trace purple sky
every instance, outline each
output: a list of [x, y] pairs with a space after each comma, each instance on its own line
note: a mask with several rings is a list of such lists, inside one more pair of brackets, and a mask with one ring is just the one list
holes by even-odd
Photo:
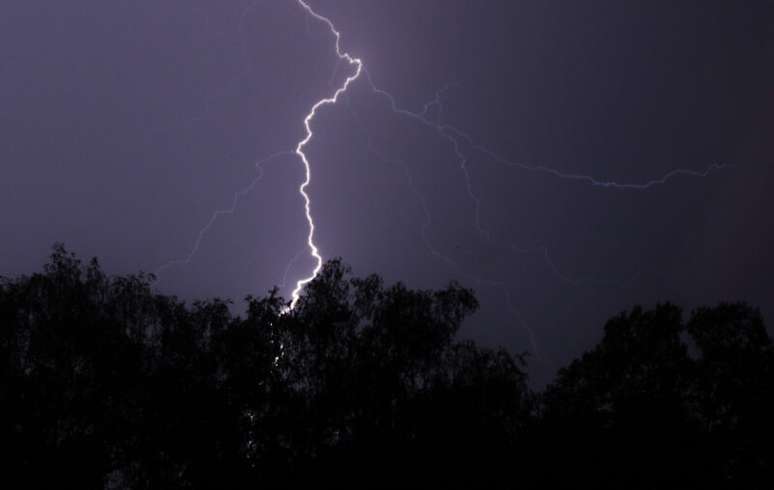
[[[401, 107], [418, 112], [444, 86], [452, 84], [427, 116], [465, 130], [481, 145], [512, 161], [624, 183], [648, 182], [678, 167], [702, 172], [714, 162], [735, 165], [701, 177], [677, 176], [647, 190], [603, 188], [503, 165], [464, 142], [470, 190], [450, 142], [428, 126], [398, 114], [361, 78], [336, 106], [323, 109], [314, 121], [315, 139], [306, 147], [313, 169], [312, 196], [318, 243], [325, 257], [341, 256], [360, 274], [377, 272], [415, 287], [439, 287], [452, 278], [476, 289], [484, 308], [466, 327], [466, 334], [488, 344], [502, 344], [516, 351], [538, 349], [534, 370], [548, 372], [597, 340], [604, 319], [634, 304], [670, 300], [685, 306], [744, 298], [774, 317], [774, 257], [772, 138], [774, 107], [774, 8], [770, 2], [693, 1], [663, 2], [309, 0], [311, 7], [337, 24], [345, 50], [362, 58], [375, 84], [394, 95]], [[308, 17], [295, 0], [38, 1], [4, 0], [0, 14], [0, 274], [13, 275], [38, 269], [55, 240], [84, 256], [98, 255], [110, 272], [154, 271], [171, 260], [186, 258], [215, 211], [229, 209], [235, 194], [259, 176], [254, 163], [274, 153], [292, 151], [304, 134], [302, 120], [314, 102], [331, 94], [351, 71], [337, 61], [328, 27]], [[281, 282], [291, 259], [284, 295], [314, 264], [304, 250], [307, 229], [297, 188], [304, 175], [298, 158], [285, 154], [264, 164], [262, 179], [207, 230], [191, 260], [162, 270], [158, 288], [185, 298], [258, 294]], [[479, 198], [482, 235], [476, 229], [474, 200]], [[436, 259], [428, 245], [455, 263]]]

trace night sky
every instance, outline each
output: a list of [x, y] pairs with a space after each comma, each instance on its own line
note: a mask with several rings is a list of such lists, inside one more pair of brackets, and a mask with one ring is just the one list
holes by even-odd
[[[606, 1], [308, 0], [311, 7], [337, 25], [344, 50], [362, 59], [374, 85], [390, 93], [401, 108], [418, 113], [437, 96], [424, 115], [429, 125], [399, 114], [361, 76], [335, 106], [323, 107], [313, 121], [314, 138], [305, 150], [312, 166], [312, 210], [317, 226], [316, 242], [325, 258], [340, 256], [360, 275], [372, 272], [422, 288], [441, 287], [453, 278], [477, 291], [483, 309], [465, 325], [464, 334], [484, 343], [532, 353], [531, 369], [538, 381], [599, 339], [605, 318], [634, 305], [669, 300], [686, 307], [740, 299], [759, 306], [769, 321], [774, 317], [774, 219], [774, 160], [774, 3], [766, 1]], [[97, 255], [110, 273], [159, 272], [158, 289], [188, 299], [216, 296], [238, 299], [280, 285], [284, 295], [315, 266], [306, 249], [307, 226], [298, 187], [304, 177], [302, 164], [292, 152], [304, 135], [303, 119], [315, 102], [334, 93], [353, 69], [337, 62], [332, 32], [291, 0], [39, 1], [3, 0], [0, 15], [0, 276], [28, 273], [40, 268], [55, 241], [85, 257]], [[679, 174], [646, 189], [604, 187], [503, 163], [507, 161], [593, 177], [599, 181], [636, 184], [657, 180], [675, 168], [703, 173], [714, 164], [726, 164], [703, 177]], [[473, 140], [457, 137], [464, 168], [449, 137], [431, 127], [439, 122], [464, 130]]]

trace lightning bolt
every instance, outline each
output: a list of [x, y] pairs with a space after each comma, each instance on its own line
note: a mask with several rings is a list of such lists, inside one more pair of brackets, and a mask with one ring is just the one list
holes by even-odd
[[314, 104], [304, 119], [305, 137], [297, 144], [295, 152], [303, 163], [305, 173], [305, 177], [298, 190], [304, 201], [305, 216], [308, 226], [307, 245], [311, 255], [315, 261], [315, 266], [310, 275], [297, 281], [296, 286], [291, 295], [292, 299], [289, 308], [293, 309], [300, 299], [300, 294], [304, 286], [316, 278], [322, 268], [323, 260], [318, 248], [314, 240], [315, 230], [315, 225], [311, 210], [311, 200], [306, 190], [311, 182], [311, 166], [303, 148], [311, 141], [314, 135], [311, 124], [319, 109], [324, 106], [336, 104], [342, 94], [346, 92], [352, 82], [358, 79], [363, 69], [363, 62], [358, 58], [352, 57], [349, 53], [342, 51], [340, 41], [341, 35], [330, 19], [317, 13], [303, 0], [298, 0], [299, 4], [310, 16], [319, 21], [325, 23], [335, 38], [335, 49], [339, 62], [345, 61], [351, 66], [355, 66], [355, 72], [346, 78], [342, 85], [329, 97], [320, 100]]
[[[479, 234], [488, 241], [491, 241], [491, 234], [482, 226], [481, 211], [481, 200], [473, 188], [469, 166], [470, 157], [463, 152], [462, 145], [466, 144], [472, 150], [488, 157], [493, 161], [505, 167], [518, 168], [525, 171], [549, 174], [560, 179], [577, 181], [597, 187], [624, 190], [645, 190], [658, 185], [662, 185], [676, 176], [706, 177], [715, 171], [733, 166], [722, 163], [713, 163], [701, 171], [681, 168], [671, 170], [659, 178], [640, 183], [623, 183], [607, 180], [602, 180], [591, 175], [571, 173], [543, 165], [523, 163], [511, 160], [484, 146], [477, 143], [471, 135], [455, 126], [441, 121], [444, 109], [443, 102], [444, 93], [455, 84], [449, 84], [436, 93], [434, 98], [423, 106], [422, 112], [415, 112], [400, 106], [392, 94], [378, 87], [374, 82], [368, 70], [364, 69], [367, 82], [374, 93], [386, 99], [392, 112], [398, 115], [411, 119], [432, 130], [449, 142], [454, 153], [465, 182], [468, 196], [473, 205], [475, 226]], [[433, 121], [428, 117], [432, 106], [437, 106], [437, 120]]]
[[462, 270], [457, 262], [437, 249], [428, 236], [429, 230], [433, 224], [433, 218], [425, 197], [419, 190], [415, 184], [413, 175], [411, 174], [409, 166], [404, 160], [400, 159], [389, 158], [376, 149], [368, 138], [368, 147], [369, 153], [377, 159], [390, 166], [401, 166], [404, 174], [407, 187], [416, 200], [424, 216], [424, 221], [421, 226], [420, 231], [420, 236], [424, 245], [429, 254], [437, 259], [445, 263], [452, 268], [458, 270]]
[[[425, 197], [416, 186], [408, 164], [404, 160], [388, 157], [374, 146], [372, 139], [362, 128], [363, 124], [358, 115], [350, 108], [353, 118], [360, 123], [362, 131], [366, 134], [368, 152], [378, 160], [388, 165], [402, 167], [405, 178], [406, 185], [415, 198], [424, 215], [425, 219], [421, 226], [420, 235], [422, 241], [429, 254], [458, 272], [473, 278], [480, 284], [489, 281], [489, 285], [499, 288], [504, 289], [505, 284], [501, 282], [493, 282], [471, 273], [464, 273], [461, 265], [449, 256], [442, 253], [431, 241], [428, 235], [429, 230], [433, 223], [433, 219]], [[491, 242], [504, 248], [515, 254], [541, 254], [547, 267], [559, 280], [570, 285], [579, 287], [585, 285], [604, 286], [608, 285], [619, 286], [632, 281], [640, 274], [638, 272], [632, 278], [616, 281], [592, 281], [573, 278], [562, 272], [555, 262], [551, 259], [548, 247], [536, 245], [534, 249], [523, 248], [513, 243], [501, 243], [489, 237]], [[437, 106], [439, 118], [442, 113], [443, 107], [440, 98], [441, 94], [447, 90], [448, 86], [439, 91], [434, 98], [425, 104], [422, 112], [417, 114], [426, 115], [433, 106]], [[510, 309], [514, 310], [510, 293], [506, 291], [506, 299]], [[529, 333], [534, 339], [534, 333]]]
[[[361, 59], [352, 56], [341, 48], [341, 34], [330, 19], [318, 13], [304, 0], [297, 0], [298, 5], [307, 13], [307, 17], [324, 24], [335, 39], [336, 62], [330, 85], [340, 65], [344, 62], [355, 69], [331, 95], [314, 103], [303, 120], [304, 136], [297, 144], [293, 152], [301, 161], [306, 175], [297, 189], [304, 203], [305, 218], [308, 228], [306, 247], [315, 263], [313, 270], [306, 276], [297, 281], [292, 293], [288, 310], [294, 309], [300, 299], [303, 288], [317, 277], [323, 265], [323, 259], [315, 240], [316, 227], [312, 211], [312, 202], [307, 190], [312, 181], [312, 166], [304, 150], [314, 137], [312, 126], [319, 109], [329, 105], [335, 105], [352, 84], [363, 76], [373, 93], [386, 99], [390, 109], [396, 115], [408, 118], [433, 131], [448, 142], [465, 182], [467, 196], [473, 206], [473, 222], [478, 233], [482, 238], [491, 243], [495, 242], [490, 233], [484, 226], [481, 211], [482, 203], [473, 186], [470, 164], [473, 154], [479, 154], [504, 167], [549, 174], [560, 179], [571, 180], [602, 188], [626, 190], [643, 190], [662, 184], [676, 176], [707, 177], [711, 172], [730, 166], [723, 164], [713, 164], [702, 171], [680, 168], [669, 171], [661, 177], [641, 183], [623, 183], [599, 179], [593, 176], [566, 172], [548, 166], [523, 163], [511, 160], [476, 142], [471, 135], [455, 126], [444, 122], [444, 95], [454, 84], [450, 84], [438, 91], [433, 99], [423, 105], [421, 111], [414, 111], [401, 107], [394, 96], [376, 85]], [[425, 217], [422, 227], [422, 240], [430, 253], [453, 268], [459, 270], [459, 266], [449, 257], [441, 253], [429, 240], [428, 231], [432, 224], [432, 218], [427, 203], [415, 185], [407, 164], [378, 155], [383, 161], [403, 167], [408, 187], [420, 205]], [[187, 264], [192, 260], [206, 234], [220, 216], [234, 213], [239, 199], [251, 191], [262, 177], [263, 169], [259, 166], [260, 174], [250, 185], [234, 194], [231, 208], [216, 211], [199, 233], [191, 251], [185, 258], [171, 261], [158, 269], [162, 270], [176, 264]], [[543, 259], [556, 276], [570, 283], [578, 282], [563, 275], [550, 258], [546, 248]], [[505, 291], [509, 305], [512, 301], [504, 283], [475, 278]], [[510, 251], [521, 253], [529, 252], [510, 243]], [[298, 256], [297, 254], [285, 268], [285, 277]], [[269, 157], [270, 159], [291, 152], [281, 152]], [[254, 3], [243, 14], [240, 25]]]
[[473, 145], [472, 148], [488, 156], [494, 161], [507, 167], [515, 167], [528, 171], [546, 173], [565, 180], [574, 180], [584, 182], [596, 187], [619, 189], [646, 190], [657, 185], [662, 185], [672, 178], [680, 175], [696, 177], [706, 177], [714, 171], [721, 170], [731, 166], [730, 164], [718, 163], [711, 164], [705, 169], [701, 171], [680, 168], [671, 170], [659, 178], [650, 180], [643, 183], [620, 183], [613, 181], [600, 180], [589, 175], [568, 173], [549, 167], [542, 165], [533, 165], [509, 160], [492, 151], [485, 147], [478, 145]]
[[230, 207], [214, 211], [208, 221], [200, 230], [191, 249], [185, 257], [168, 261], [157, 268], [155, 273], [159, 278], [162, 272], [174, 266], [190, 264], [197, 253], [205, 237], [217, 220], [221, 217], [227, 215], [233, 215], [236, 211], [239, 201], [250, 193], [264, 177], [264, 165], [269, 162], [283, 156], [291, 156], [293, 153], [289, 151], [279, 151], [264, 158], [255, 163], [255, 167], [258, 172], [257, 176], [245, 187], [235, 192], [232, 197], [232, 201]]

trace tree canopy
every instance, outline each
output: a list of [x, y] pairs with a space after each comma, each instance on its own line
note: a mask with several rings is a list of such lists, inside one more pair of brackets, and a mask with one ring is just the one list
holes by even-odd
[[86, 265], [58, 245], [41, 273], [0, 281], [0, 435], [6, 476], [31, 487], [129, 488], [356, 487], [425, 487], [768, 488], [772, 480], [772, 414], [774, 410], [774, 351], [759, 311], [745, 304], [725, 304], [693, 311], [685, 321], [680, 307], [665, 303], [649, 310], [636, 307], [609, 320], [600, 343], [559, 371], [554, 382], [539, 392], [528, 387], [526, 358], [457, 338], [458, 329], [479, 306], [472, 291], [454, 283], [438, 291], [413, 290], [400, 283], [388, 286], [376, 275], [356, 279], [340, 260], [329, 261], [292, 311], [275, 290], [262, 297], [248, 297], [245, 314], [234, 315], [230, 302], [218, 299], [188, 303], [154, 292], [152, 275], [107, 276], [94, 259]]

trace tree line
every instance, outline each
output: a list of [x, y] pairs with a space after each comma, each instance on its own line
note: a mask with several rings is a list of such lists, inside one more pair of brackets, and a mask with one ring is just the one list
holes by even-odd
[[677, 305], [662, 304], [650, 309], [636, 307], [607, 321], [601, 341], [558, 372], [553, 382], [539, 392], [528, 387], [528, 357], [458, 339], [460, 325], [479, 306], [472, 291], [454, 283], [439, 291], [412, 290], [400, 283], [386, 286], [378, 275], [355, 278], [340, 260], [329, 261], [292, 311], [275, 290], [262, 297], [248, 297], [246, 314], [233, 315], [228, 301], [217, 299], [188, 303], [153, 291], [153, 275], [107, 276], [95, 260], [84, 264], [58, 244], [41, 273], [0, 280], [0, 442], [3, 488], [366, 488], [774, 488], [774, 350], [759, 310], [740, 302], [695, 309], [686, 316]]

